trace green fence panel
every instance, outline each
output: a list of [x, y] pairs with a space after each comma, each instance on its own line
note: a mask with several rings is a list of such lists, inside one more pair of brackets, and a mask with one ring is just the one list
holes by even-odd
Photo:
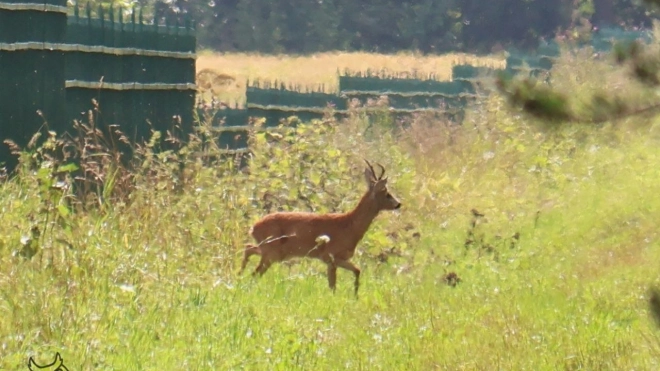
[[[148, 137], [152, 129], [161, 131], [178, 129], [183, 134], [191, 132], [194, 105], [195, 61], [194, 55], [196, 41], [192, 27], [166, 26], [145, 23], [141, 13], [134, 12], [125, 19], [121, 12], [111, 9], [107, 11], [100, 9], [97, 13], [100, 18], [91, 18], [91, 9], [86, 7], [86, 17], [81, 17], [77, 9], [69, 19], [70, 31], [68, 41], [79, 46], [67, 62], [68, 98], [70, 117], [76, 117], [81, 110], [89, 109], [91, 100], [96, 99], [101, 106], [100, 121], [106, 124], [118, 124], [127, 132], [132, 133], [131, 139], [142, 140]], [[82, 31], [86, 36], [79, 36]]]
[[547, 42], [542, 40], [537, 48], [537, 54], [542, 57], [559, 57], [561, 52], [560, 47], [558, 43], [554, 41]]
[[[468, 104], [476, 99], [476, 95], [466, 95], [444, 96], [436, 96], [432, 97], [426, 96], [405, 96], [389, 95], [386, 102], [393, 112], [399, 111], [403, 112], [410, 111], [424, 111], [428, 110], [447, 111], [459, 109], [460, 110], [464, 109]], [[360, 94], [354, 96], [362, 105], [366, 105], [369, 100], [377, 101], [381, 96], [374, 94]]]
[[483, 67], [455, 66], [452, 72], [460, 77], [449, 82], [445, 81], [439, 81], [429, 78], [423, 80], [392, 76], [377, 76], [371, 75], [359, 76], [340, 76], [340, 90], [341, 94], [351, 99], [358, 99], [360, 105], [367, 106], [369, 101], [379, 101], [383, 95], [387, 97], [387, 111], [397, 119], [401, 120], [413, 113], [424, 112], [435, 112], [444, 116], [460, 120], [463, 111], [468, 103], [476, 99], [474, 81], [480, 76], [493, 73], [492, 69]]
[[553, 67], [554, 61], [552, 57], [542, 56], [538, 58], [538, 65], [540, 69], [550, 70]]
[[[190, 21], [183, 25], [146, 25], [140, 13], [126, 18], [119, 9], [99, 7], [92, 18], [92, 7], [74, 8], [73, 15], [67, 18], [66, 0], [0, 0], [0, 80], [3, 86], [0, 92], [0, 140], [12, 139], [23, 146], [46, 119], [50, 128], [60, 132], [70, 129], [73, 118], [87, 120], [87, 112], [94, 108], [93, 99], [101, 105], [96, 117], [98, 125], [118, 124], [130, 137], [139, 140], [149, 136], [151, 128], [164, 131], [177, 126], [183, 134], [191, 131], [195, 96], [195, 60], [196, 40], [194, 28]], [[0, 162], [8, 158], [7, 147], [0, 144]]]
[[201, 109], [197, 109], [197, 114], [200, 119], [210, 121], [212, 139], [220, 149], [232, 151], [239, 150], [246, 150], [248, 146], [249, 131], [248, 124], [248, 110], [237, 108], [226, 108], [212, 111]]
[[652, 35], [646, 31], [627, 31], [620, 29], [602, 29], [593, 35], [591, 41], [591, 46], [598, 52], [607, 52], [611, 51], [615, 43], [620, 42], [626, 42], [639, 41], [644, 43], [648, 43], [652, 41]]
[[62, 43], [66, 28], [66, 1], [60, 0], [32, 1], [0, 0], [0, 81], [2, 81], [2, 91], [0, 95], [0, 162], [7, 162], [10, 168], [16, 161], [10, 156], [6, 145], [2, 143], [5, 139], [10, 139], [24, 147], [35, 132], [36, 133], [46, 120], [50, 128], [56, 129], [60, 127], [64, 116], [64, 53], [53, 46]]
[[[212, 123], [211, 123], [213, 127], [218, 127], [222, 126], [229, 127], [246, 126], [249, 122], [248, 110], [246, 109], [230, 108], [218, 110], [213, 114]], [[199, 112], [200, 117], [204, 117], [202, 111]]]
[[473, 85], [471, 82], [463, 80], [457, 80], [459, 81], [445, 82], [441, 83], [434, 86], [433, 89], [421, 89], [416, 91], [409, 88], [403, 89], [397, 89], [397, 87], [387, 88], [376, 90], [368, 90], [342, 91], [342, 94], [349, 96], [354, 96], [363, 94], [395, 96], [412, 96], [416, 95], [425, 96], [448, 96], [468, 94], [474, 94], [475, 90]]
[[636, 40], [640, 40], [644, 42], [651, 42], [653, 38], [652, 32], [645, 30], [625, 30], [621, 28], [609, 27], [601, 28], [596, 32], [595, 31], [593, 38], [599, 38], [605, 40], [630, 41]]
[[611, 41], [609, 40], [604, 39], [600, 38], [593, 38], [591, 42], [591, 46], [593, 47], [596, 52], [608, 52], [612, 50], [613, 45]]
[[264, 118], [266, 121], [264, 127], [274, 127], [279, 125], [282, 120], [286, 120], [295, 115], [300, 121], [307, 122], [316, 119], [320, 119], [323, 117], [323, 113], [304, 111], [298, 111], [282, 109], [264, 108], [256, 106], [248, 106], [248, 115], [252, 118]]
[[552, 67], [554, 62], [551, 57], [543, 56], [543, 57], [528, 55], [514, 54], [512, 53], [506, 60], [507, 66], [507, 70], [513, 70], [522, 68], [525, 63], [530, 69], [534, 70], [538, 69], [545, 70], [550, 70]]
[[263, 88], [255, 86], [248, 86], [246, 92], [247, 103], [265, 106], [269, 105], [295, 107], [303, 107], [325, 109], [328, 105], [332, 105], [335, 109], [342, 110], [346, 110], [346, 100], [334, 94], [319, 92], [305, 92], [289, 90], [282, 88]]
[[248, 133], [249, 133], [247, 129], [237, 130], [227, 130], [224, 127], [225, 130], [220, 131], [216, 143], [220, 149], [228, 150], [232, 150], [243, 149], [248, 148]]
[[456, 65], [452, 67], [452, 80], [463, 79], [476, 79], [482, 77], [490, 76], [495, 73], [495, 69], [487, 67], [479, 67], [468, 65]]
[[323, 118], [329, 107], [340, 112], [347, 110], [347, 99], [334, 94], [319, 92], [305, 92], [289, 90], [285, 89], [284, 86], [276, 87], [269, 87], [269, 84], [263, 84], [267, 87], [253, 86], [248, 86], [246, 93], [246, 98], [249, 117], [261, 118], [265, 118], [267, 127], [277, 126], [281, 120], [286, 119], [292, 116], [296, 116], [302, 121], [308, 121]]
[[451, 82], [431, 80], [421, 80], [398, 78], [358, 77], [354, 76], [339, 76], [339, 85], [340, 93], [349, 96], [360, 93], [378, 93], [390, 95], [406, 95], [415, 94], [420, 95], [424, 94], [431, 95], [445, 95], [474, 94], [474, 89], [472, 84], [461, 82]]

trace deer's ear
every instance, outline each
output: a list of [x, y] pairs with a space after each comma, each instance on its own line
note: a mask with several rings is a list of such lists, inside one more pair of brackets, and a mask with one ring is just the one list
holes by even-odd
[[374, 182], [372, 187], [374, 191], [378, 192], [386, 189], [387, 183], [387, 178], [385, 178]]

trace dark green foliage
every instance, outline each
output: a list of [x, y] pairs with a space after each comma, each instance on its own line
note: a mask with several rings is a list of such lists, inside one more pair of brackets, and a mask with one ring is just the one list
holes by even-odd
[[594, 95], [590, 106], [592, 113], [593, 121], [599, 122], [603, 122], [615, 117], [619, 117], [625, 114], [628, 109], [626, 104], [618, 97], [611, 97], [602, 93]]
[[[327, 0], [319, 1], [297, 0], [271, 0], [267, 1], [247, 0], [139, 0], [139, 4], [149, 9], [149, 15], [162, 22], [167, 20], [172, 25], [193, 18], [198, 24], [198, 35], [201, 47], [225, 51], [254, 51], [268, 53], [309, 53], [333, 50], [358, 50], [384, 52], [396, 52], [400, 50], [414, 50], [426, 53], [437, 53], [458, 51], [488, 53], [494, 45], [522, 47], [530, 51], [536, 46], [539, 37], [552, 38], [557, 31], [563, 32], [579, 24], [596, 25], [602, 30], [613, 25], [640, 26], [649, 27], [656, 12], [646, 12], [637, 6], [639, 0], [582, 0], [578, 1], [508, 0], [486, 2], [474, 0], [408, 0], [404, 1], [382, 0]], [[94, 0], [106, 4], [105, 0]]]
[[648, 6], [660, 6], [660, 0], [642, 0], [643, 4], [647, 5]]
[[657, 8], [658, 0], [595, 0], [596, 5], [605, 5], [604, 8], [606, 11], [603, 17], [594, 17], [594, 24], [620, 24], [625, 23], [632, 26], [639, 26], [648, 27], [652, 26], [652, 19], [658, 16]]
[[[555, 30], [569, 25], [572, 6], [570, 1], [552, 2], [537, 0], [511, 0], [485, 3], [480, 1], [436, 0], [411, 0], [400, 2], [389, 0], [327, 0], [321, 1], [287, 0], [260, 1], [254, 0], [218, 0], [210, 2], [188, 1], [188, 6], [177, 5], [182, 1], [174, 2], [172, 6], [191, 12], [200, 23], [200, 42], [203, 46], [221, 50], [256, 51], [270, 53], [307, 53], [331, 50], [361, 50], [383, 52], [395, 52], [401, 50], [416, 50], [426, 53], [436, 53], [461, 50], [486, 52], [495, 43], [513, 43], [533, 46], [539, 36], [552, 36]], [[157, 13], [176, 18], [178, 13], [166, 12], [160, 4]]]
[[498, 88], [508, 97], [510, 103], [515, 106], [519, 106], [528, 113], [538, 118], [549, 120], [568, 120], [573, 118], [567, 99], [563, 94], [553, 91], [550, 87], [531, 78], [524, 79], [520, 82], [516, 82], [509, 76], [505, 74], [500, 74], [497, 83]]
[[653, 87], [660, 84], [660, 78], [657, 76], [660, 69], [660, 56], [656, 53], [649, 53], [644, 51], [644, 46], [636, 41], [629, 43], [621, 43], [616, 45], [614, 53], [616, 61], [621, 65], [627, 64], [632, 72], [632, 76], [642, 83]]
[[600, 123], [614, 120], [631, 115], [647, 113], [660, 109], [660, 105], [653, 105], [641, 107], [635, 107], [619, 98], [602, 93], [595, 94], [585, 108], [585, 113], [579, 115], [575, 114], [571, 108], [571, 99], [563, 93], [553, 90], [549, 85], [531, 78], [514, 79], [509, 76], [500, 76], [496, 84], [500, 92], [504, 94], [513, 108], [520, 108], [524, 112], [543, 121], [559, 124], [571, 122]]
[[465, 0], [460, 3], [464, 24], [462, 35], [464, 43], [473, 47], [484, 49], [498, 42], [503, 44], [513, 42], [524, 47], [534, 47], [539, 37], [552, 35], [558, 27], [565, 27], [569, 24], [572, 6], [570, 1], [510, 0], [484, 2], [477, 0]]

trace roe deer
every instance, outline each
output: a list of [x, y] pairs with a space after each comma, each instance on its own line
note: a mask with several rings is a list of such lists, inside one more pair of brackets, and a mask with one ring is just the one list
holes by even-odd
[[250, 232], [258, 245], [248, 244], [244, 251], [244, 257], [239, 274], [243, 272], [251, 255], [260, 255], [261, 259], [253, 275], [263, 275], [273, 263], [296, 257], [308, 257], [320, 260], [327, 264], [327, 276], [330, 289], [335, 291], [336, 281], [336, 272], [338, 267], [351, 271], [355, 277], [355, 296], [358, 292], [360, 269], [349, 261], [353, 256], [357, 245], [381, 210], [392, 210], [401, 208], [401, 203], [387, 190], [387, 177], [383, 178], [386, 169], [381, 165], [377, 164], [382, 170], [380, 176], [376, 177], [373, 167], [365, 160], [367, 166], [365, 173], [368, 189], [354, 209], [346, 213], [317, 214], [306, 212], [278, 212], [267, 215], [253, 225]]

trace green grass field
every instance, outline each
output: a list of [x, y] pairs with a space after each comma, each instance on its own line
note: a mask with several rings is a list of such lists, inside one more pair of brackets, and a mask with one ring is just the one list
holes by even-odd
[[[577, 125], [550, 129], [506, 109], [504, 101], [494, 94], [470, 112], [463, 126], [453, 126], [428, 116], [417, 117], [408, 127], [391, 132], [386, 117], [351, 116], [346, 122], [317, 122], [275, 134], [255, 134], [249, 171], [233, 171], [231, 162], [204, 165], [185, 148], [178, 151], [181, 167], [173, 154], [156, 155], [147, 147], [137, 152], [138, 170], [130, 173], [111, 159], [86, 159], [87, 170], [99, 176], [100, 189], [83, 200], [75, 197], [66, 177], [57, 181], [46, 161], [0, 185], [0, 369], [25, 370], [30, 355], [40, 364], [50, 363], [59, 351], [68, 370], [295, 370], [657, 370], [660, 366], [660, 333], [648, 312], [648, 288], [660, 284], [660, 248], [658, 226], [660, 216], [660, 121], [655, 118], [637, 118], [597, 127]], [[403, 202], [402, 210], [380, 214], [359, 246], [353, 261], [363, 270], [360, 297], [353, 297], [351, 272], [339, 270], [337, 293], [327, 289], [324, 264], [308, 260], [276, 265], [262, 279], [236, 275], [250, 225], [270, 210], [348, 211], [365, 191], [362, 158], [382, 163], [388, 170], [390, 190]], [[554, 84], [579, 96], [600, 87], [629, 96], [640, 95], [604, 62], [566, 58], [554, 68]], [[472, 208], [485, 215], [475, 218]]]

